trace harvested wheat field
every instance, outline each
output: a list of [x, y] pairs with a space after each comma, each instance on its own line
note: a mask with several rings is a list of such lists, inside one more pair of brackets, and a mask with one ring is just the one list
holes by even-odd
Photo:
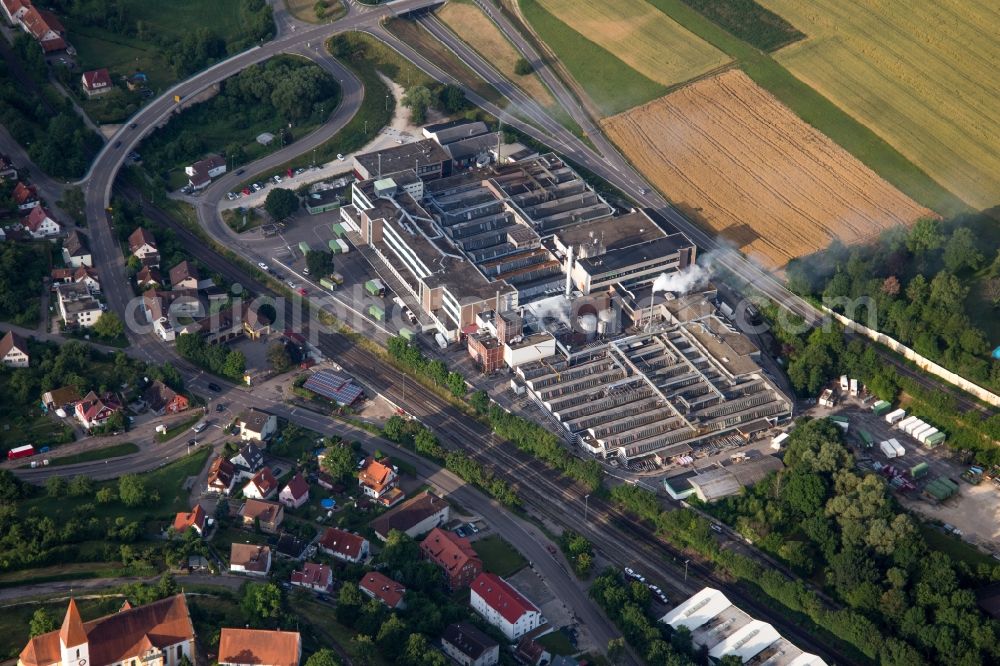
[[554, 100], [549, 90], [535, 74], [519, 75], [515, 73], [515, 64], [521, 56], [491, 20], [476, 5], [453, 2], [448, 2], [438, 12], [439, 18], [464, 41], [481, 54], [509, 79], [513, 81], [542, 106], [550, 107], [554, 106]]
[[1000, 7], [995, 0], [915, 0], [894, 2], [863, 0], [761, 0], [762, 4], [789, 21], [810, 38], [779, 51], [775, 57], [793, 73], [870, 128], [938, 182], [977, 209], [1000, 204], [1000, 50], [997, 27], [1000, 22]]
[[721, 51], [701, 39], [644, 0], [618, 0], [611, 2], [604, 0], [538, 0], [540, 5], [569, 27], [610, 52], [635, 70], [651, 80], [666, 86], [683, 82], [728, 62], [729, 58]]
[[773, 268], [784, 266], [790, 259], [821, 249], [837, 238], [847, 243], [865, 240], [892, 226], [909, 223], [933, 213], [915, 203], [821, 133], [804, 122], [739, 70], [732, 70], [692, 84], [655, 101], [603, 121], [604, 129], [631, 161], [673, 202], [752, 256]]

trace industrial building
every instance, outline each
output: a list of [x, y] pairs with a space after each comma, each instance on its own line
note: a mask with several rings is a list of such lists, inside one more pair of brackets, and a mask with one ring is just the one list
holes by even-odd
[[769, 666], [825, 666], [826, 662], [819, 656], [805, 652], [780, 635], [772, 625], [755, 619], [733, 604], [721, 591], [711, 588], [704, 588], [669, 612], [660, 620], [675, 629], [686, 627], [690, 632], [695, 645], [704, 646], [712, 663], [716, 663], [727, 655], [736, 655], [742, 663], [765, 664]]
[[758, 366], [759, 351], [751, 341], [714, 315], [714, 307], [701, 293], [668, 298], [643, 318], [644, 328], [631, 327], [620, 335], [610, 335], [621, 316], [627, 318], [626, 308], [599, 310], [594, 338], [588, 341], [588, 329], [596, 326], [589, 314], [578, 316], [578, 331], [568, 336], [556, 336], [556, 355], [518, 366], [515, 372], [529, 394], [570, 432], [584, 449], [600, 457], [616, 456], [624, 461], [651, 455], [667, 458], [687, 454], [697, 446], [719, 443], [727, 439], [747, 441], [756, 433], [791, 417], [792, 404]]

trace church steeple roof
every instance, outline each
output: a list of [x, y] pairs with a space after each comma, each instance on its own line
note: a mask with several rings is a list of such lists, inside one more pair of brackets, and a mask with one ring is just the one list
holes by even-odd
[[62, 644], [66, 647], [73, 647], [87, 643], [87, 636], [75, 599], [71, 598], [69, 604], [59, 635]]

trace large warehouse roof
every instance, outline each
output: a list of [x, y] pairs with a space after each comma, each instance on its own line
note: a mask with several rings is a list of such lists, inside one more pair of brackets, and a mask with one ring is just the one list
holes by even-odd
[[704, 588], [683, 602], [659, 620], [676, 629], [683, 626], [689, 629], [694, 643], [705, 647], [714, 663], [727, 655], [735, 655], [744, 663], [767, 664], [771, 666], [826, 666], [826, 662], [818, 656], [804, 652], [786, 639], [770, 624], [753, 618], [732, 603], [721, 591], [711, 588]]

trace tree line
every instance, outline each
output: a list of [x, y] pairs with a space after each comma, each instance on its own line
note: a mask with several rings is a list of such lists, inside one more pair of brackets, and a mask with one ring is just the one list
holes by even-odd
[[1000, 235], [995, 219], [985, 214], [964, 216], [945, 222], [930, 218], [920, 220], [909, 229], [899, 227], [888, 230], [874, 244], [847, 247], [836, 243], [817, 255], [791, 261], [787, 270], [789, 288], [802, 295], [834, 302], [833, 309], [845, 312], [844, 303], [852, 305], [866, 299], [869, 304], [856, 307], [848, 315], [866, 325], [874, 318], [875, 328], [972, 381], [995, 390], [1000, 389], [1000, 361], [989, 358], [992, 346], [986, 332], [975, 322], [995, 319], [1000, 312]]

